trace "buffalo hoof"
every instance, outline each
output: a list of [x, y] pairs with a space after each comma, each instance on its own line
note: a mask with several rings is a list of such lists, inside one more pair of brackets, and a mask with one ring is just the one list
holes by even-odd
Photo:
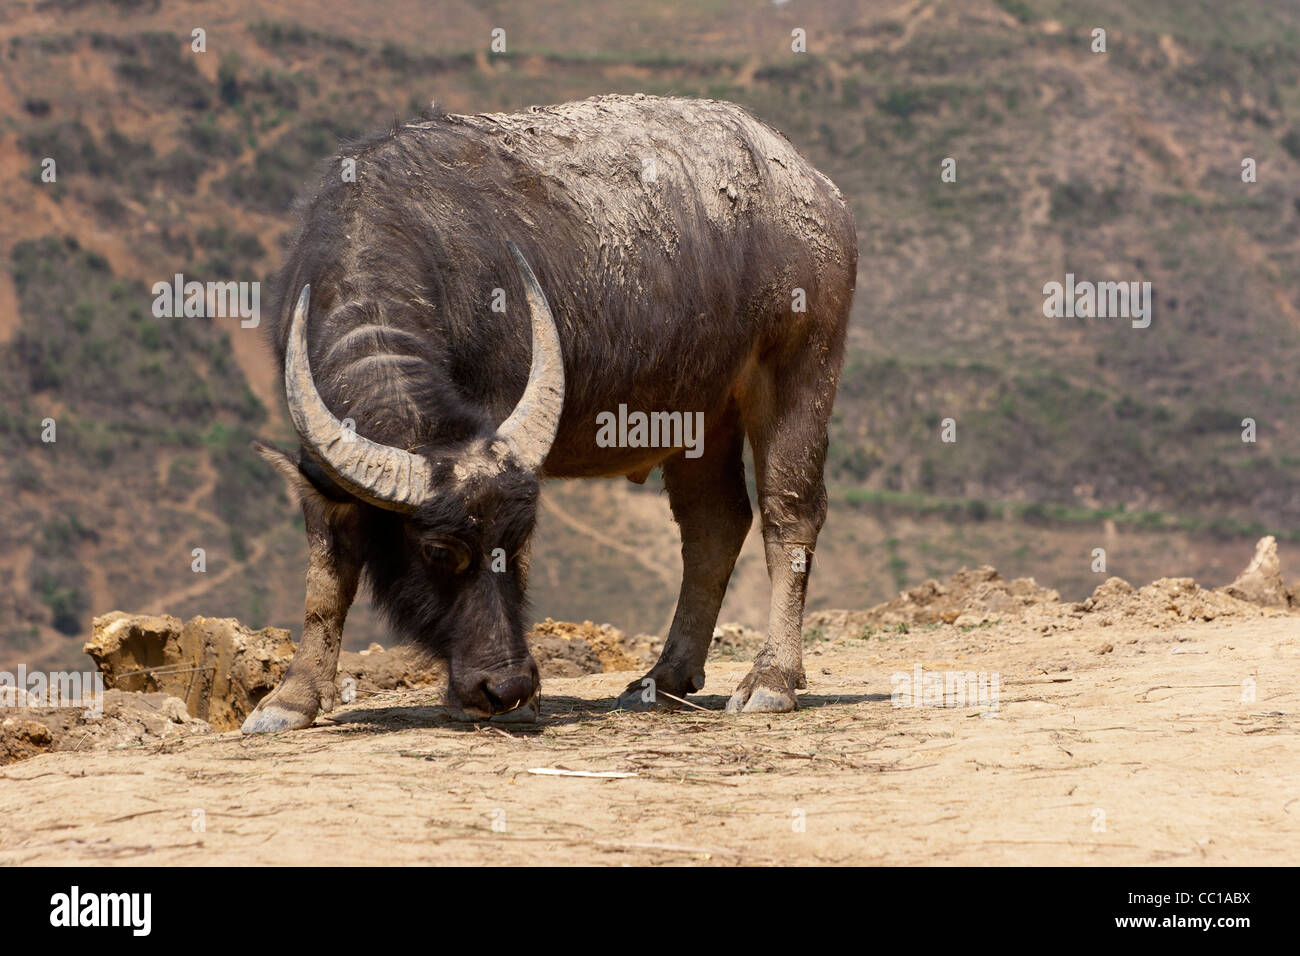
[[[332, 711], [338, 699], [338, 689], [331, 680], [318, 685], [290, 672], [276, 689], [262, 700], [241, 726], [241, 732], [246, 735], [275, 733], [306, 728], [313, 723], [318, 713]], [[317, 685], [321, 687], [324, 692], [316, 690]]]
[[779, 669], [771, 667], [760, 670], [756, 667], [742, 681], [727, 703], [726, 710], [730, 713], [783, 713], [797, 710], [797, 700], [794, 687]]
[[659, 679], [652, 672], [645, 677], [632, 682], [615, 700], [612, 710], [619, 711], [646, 712], [658, 710], [672, 711], [680, 709], [682, 705], [677, 698], [685, 698], [687, 694], [697, 691], [704, 686], [705, 678], [702, 672], [690, 680], [689, 689], [681, 687], [679, 692], [659, 693], [660, 689], [667, 690], [668, 687], [680, 687], [681, 681], [675, 680], [669, 683]]
[[615, 711], [644, 712], [672, 710], [680, 709], [680, 703], [665, 697], [653, 696], [647, 696], [648, 692], [639, 683], [623, 691], [615, 701], [611, 709]]
[[302, 729], [311, 725], [316, 717], [315, 712], [309, 713], [272, 703], [260, 705], [246, 718], [241, 727], [241, 732], [246, 735], [275, 733], [292, 730]]

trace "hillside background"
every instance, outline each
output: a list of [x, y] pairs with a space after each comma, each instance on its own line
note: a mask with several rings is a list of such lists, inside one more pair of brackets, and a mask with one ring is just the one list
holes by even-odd
[[[247, 448], [253, 436], [293, 442], [262, 335], [231, 320], [153, 319], [149, 286], [178, 272], [199, 280], [268, 280], [281, 260], [293, 198], [339, 141], [414, 115], [431, 101], [456, 112], [502, 111], [616, 91], [733, 99], [785, 133], [850, 199], [859, 223], [860, 275], [827, 472], [833, 506], [819, 550], [809, 607], [864, 607], [963, 565], [989, 563], [1081, 598], [1105, 577], [1091, 571], [1092, 548], [1106, 547], [1110, 572], [1139, 582], [1174, 574], [1222, 585], [1248, 560], [1259, 533], [1279, 536], [1284, 570], [1300, 559], [1300, 6], [1278, 2], [952, 0], [948, 2], [709, 0], [350, 1], [277, 0], [4, 0], [0, 14], [0, 669], [77, 663], [93, 615], [116, 609], [238, 617], [252, 625], [300, 626], [306, 548], [300, 519], [277, 479]], [[531, 580], [535, 615], [609, 622], [631, 632], [664, 632], [680, 575], [675, 532], [656, 476], [641, 489], [620, 480], [548, 488]], [[1084, 279], [1151, 280], [1156, 316], [1145, 331], [1118, 320], [1044, 319], [1042, 286], [1070, 272]], [[766, 578], [756, 532], [747, 543], [722, 616], [760, 627], [766, 619]], [[391, 639], [363, 601], [349, 621], [348, 648]], [[940, 183], [942, 158], [958, 159], [958, 183]], [[41, 158], [57, 160], [58, 183], [40, 182]], [[1107, 53], [1090, 52], [1091, 28], [1107, 29]], [[494, 27], [506, 30], [508, 53], [488, 52]], [[939, 421], [957, 420], [958, 442], [940, 442]], [[1241, 182], [1242, 158], [1257, 160], [1258, 183]], [[793, 28], [806, 29], [808, 53], [790, 52]], [[1258, 422], [1258, 443], [1241, 442], [1242, 418]], [[206, 29], [207, 53], [190, 52], [193, 28]], [[190, 571], [194, 547], [206, 549], [207, 573]], [[57, 420], [57, 442], [40, 441], [44, 418]]]

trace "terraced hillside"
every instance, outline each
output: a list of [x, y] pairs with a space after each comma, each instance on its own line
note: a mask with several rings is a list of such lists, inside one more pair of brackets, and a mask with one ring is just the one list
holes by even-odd
[[[14, 0], [0, 10], [0, 442], [0, 665], [74, 661], [92, 615], [115, 608], [232, 615], [255, 624], [297, 625], [304, 558], [300, 524], [273, 475], [246, 450], [249, 437], [290, 438], [260, 333], [231, 320], [153, 318], [151, 286], [178, 273], [202, 280], [268, 281], [279, 262], [295, 195], [337, 143], [437, 103], [457, 112], [503, 110], [609, 92], [669, 93], [733, 99], [781, 130], [849, 195], [860, 225], [860, 288], [832, 440], [832, 506], [810, 606], [866, 606], [924, 578], [986, 561], [1080, 597], [1098, 583], [1091, 551], [1105, 547], [1111, 572], [1137, 581], [1180, 573], [1223, 584], [1263, 532], [1278, 535], [1289, 567], [1300, 539], [1300, 263], [1300, 9], [1246, 2], [838, 2], [776, 5], [740, 1], [504, 4], [364, 0], [336, 7], [307, 0]], [[642, 490], [620, 482], [551, 488], [532, 582], [537, 616], [610, 621], [631, 632], [663, 629], [680, 571], [665, 502], [653, 479]], [[1143, 330], [1117, 319], [1045, 319], [1043, 286], [1070, 273], [1083, 279], [1151, 282], [1154, 320]], [[766, 617], [761, 553], [750, 540], [723, 616], [758, 624]], [[364, 605], [349, 622], [351, 647], [387, 637]], [[492, 29], [506, 30], [507, 52], [490, 52]], [[1106, 28], [1106, 53], [1091, 51], [1093, 28]], [[1258, 441], [1242, 442], [1242, 419], [1256, 421]], [[791, 52], [794, 29], [806, 30], [807, 52]], [[943, 159], [956, 159], [956, 182], [941, 181]], [[1242, 182], [1242, 159], [1255, 160], [1257, 182]], [[56, 160], [57, 182], [42, 181], [43, 160]], [[205, 30], [206, 53], [192, 51], [194, 28]], [[193, 549], [204, 548], [206, 572], [192, 571]], [[56, 421], [57, 441], [42, 441], [45, 419]], [[957, 441], [939, 437], [951, 417]]]

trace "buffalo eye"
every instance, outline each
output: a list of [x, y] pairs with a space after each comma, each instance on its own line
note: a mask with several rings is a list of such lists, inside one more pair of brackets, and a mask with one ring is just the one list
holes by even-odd
[[429, 563], [443, 567], [457, 574], [461, 573], [469, 567], [471, 560], [469, 549], [458, 540], [444, 537], [423, 540], [421, 547], [422, 555]]

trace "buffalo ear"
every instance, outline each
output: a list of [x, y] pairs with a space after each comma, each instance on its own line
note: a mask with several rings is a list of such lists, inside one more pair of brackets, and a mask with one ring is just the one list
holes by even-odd
[[291, 454], [269, 443], [254, 440], [251, 444], [252, 449], [278, 473], [285, 479], [291, 497], [296, 503], [313, 502], [326, 497], [299, 467], [298, 463]]

